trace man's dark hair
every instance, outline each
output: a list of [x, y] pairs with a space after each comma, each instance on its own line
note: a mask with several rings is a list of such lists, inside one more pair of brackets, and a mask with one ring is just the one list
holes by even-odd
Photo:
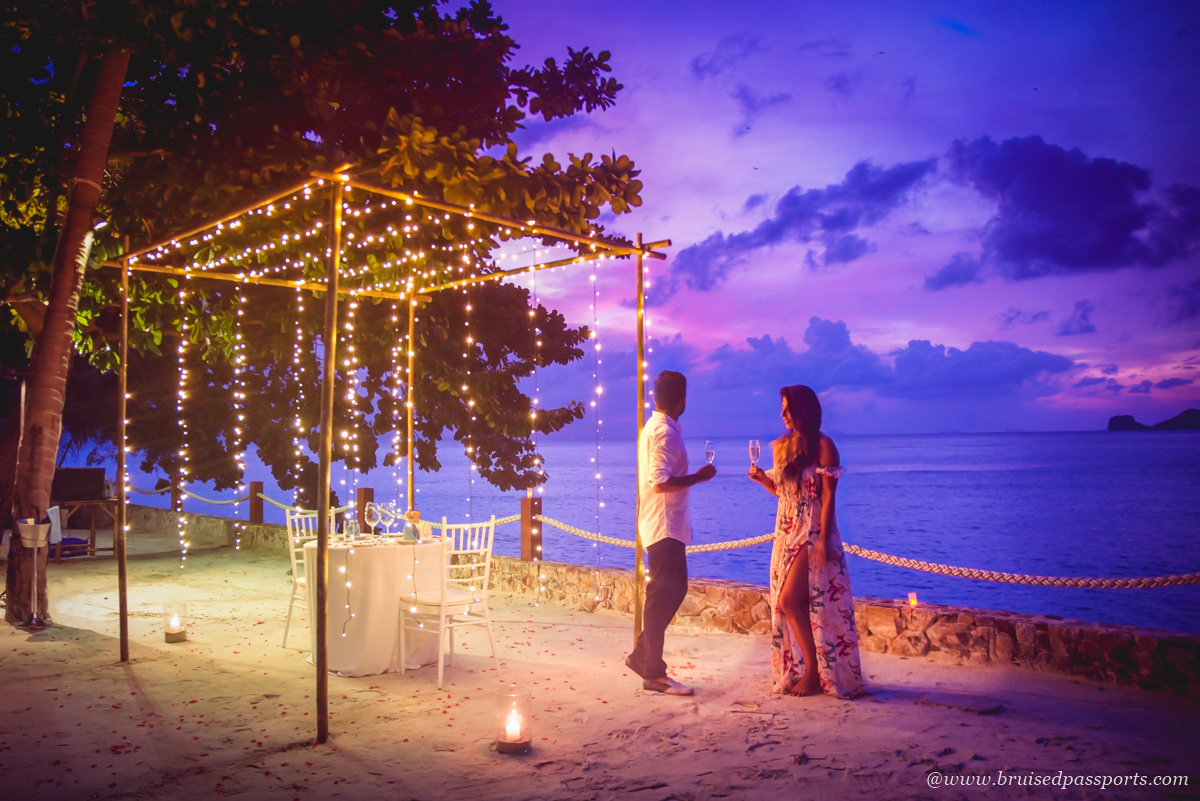
[[681, 373], [669, 370], [664, 370], [658, 374], [654, 382], [654, 397], [656, 406], [660, 409], [670, 409], [682, 402], [686, 396], [686, 377]]

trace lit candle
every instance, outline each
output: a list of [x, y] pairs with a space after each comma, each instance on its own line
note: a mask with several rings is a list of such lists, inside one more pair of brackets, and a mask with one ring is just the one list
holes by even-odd
[[510, 742], [519, 742], [523, 739], [521, 735], [522, 727], [522, 721], [515, 708], [510, 711], [506, 720], [505, 731], [506, 738]]
[[911, 607], [916, 607], [918, 603], [917, 596], [917, 592], [908, 592], [908, 602]]
[[532, 713], [529, 689], [515, 685], [509, 685], [498, 691], [495, 722], [496, 749], [500, 753], [512, 754], [525, 753], [531, 750], [531, 727]]
[[186, 606], [181, 604], [169, 604], [164, 606], [163, 615], [164, 640], [169, 643], [183, 642], [187, 640], [187, 619]]

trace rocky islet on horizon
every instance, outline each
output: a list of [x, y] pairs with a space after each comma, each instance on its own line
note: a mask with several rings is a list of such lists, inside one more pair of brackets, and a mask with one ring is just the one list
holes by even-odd
[[1120, 415], [1111, 417], [1106, 430], [1113, 431], [1185, 430], [1200, 430], [1200, 409], [1189, 409], [1174, 417], [1151, 426], [1147, 426], [1138, 422], [1130, 415]]

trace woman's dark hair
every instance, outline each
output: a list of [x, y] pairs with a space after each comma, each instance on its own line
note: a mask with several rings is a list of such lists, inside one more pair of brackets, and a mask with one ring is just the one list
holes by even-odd
[[822, 409], [816, 393], [807, 385], [792, 385], [781, 388], [780, 394], [785, 403], [796, 427], [795, 431], [779, 439], [784, 457], [784, 471], [798, 478], [803, 469], [817, 461], [822, 419]]

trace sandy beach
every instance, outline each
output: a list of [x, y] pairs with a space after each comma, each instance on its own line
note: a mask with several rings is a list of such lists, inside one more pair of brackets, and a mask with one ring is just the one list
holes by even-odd
[[[54, 626], [36, 635], [6, 626], [0, 636], [0, 668], [5, 676], [0, 734], [5, 799], [173, 798], [329, 799], [631, 799], [635, 801], [868, 797], [880, 799], [1095, 798], [1200, 798], [1200, 702], [1012, 668], [984, 667], [862, 653], [870, 695], [853, 701], [772, 696], [765, 637], [668, 630], [666, 658], [677, 678], [698, 688], [692, 699], [647, 694], [621, 662], [633, 640], [631, 619], [606, 612], [586, 613], [518, 598], [492, 596], [503, 670], [496, 676], [483, 631], [467, 631], [443, 691], [435, 688], [436, 668], [360, 678], [329, 677], [330, 741], [315, 746], [314, 668], [307, 662], [308, 625], [303, 615], [291, 649], [280, 648], [290, 580], [285, 556], [216, 549], [192, 553], [182, 571], [176, 553], [130, 556], [131, 662], [118, 663], [116, 565], [112, 559], [69, 560], [49, 573]], [[502, 681], [523, 683], [532, 689], [535, 716], [532, 753], [497, 754], [493, 741], [494, 695]], [[188, 642], [167, 645], [161, 630], [162, 604], [185, 600], [192, 623]], [[1063, 779], [1092, 781], [1091, 786], [1029, 786]], [[1188, 786], [1152, 786], [1183, 777]], [[1101, 788], [1105, 776], [1120, 784]]]

